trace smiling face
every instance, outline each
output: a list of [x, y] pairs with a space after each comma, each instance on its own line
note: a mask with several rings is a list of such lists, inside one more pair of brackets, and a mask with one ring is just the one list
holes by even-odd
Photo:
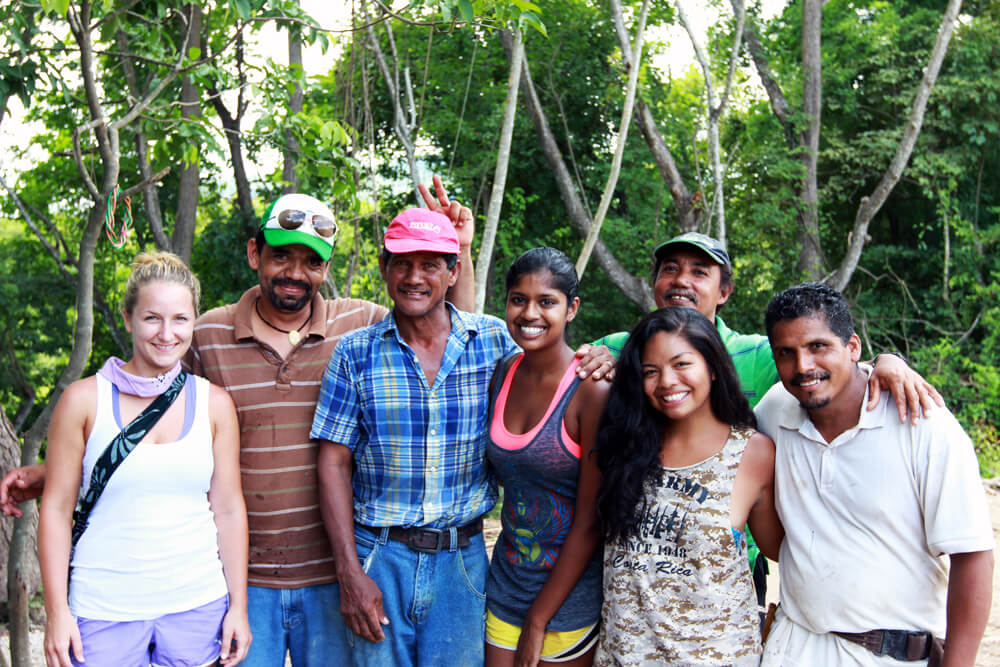
[[314, 250], [305, 245], [295, 244], [276, 246], [265, 244], [258, 249], [256, 240], [252, 239], [248, 242], [248, 260], [251, 267], [257, 271], [262, 294], [266, 296], [268, 303], [277, 310], [288, 312], [298, 312], [307, 306], [325, 278], [328, 265]]
[[[792, 319], [779, 320], [774, 324], [771, 334], [771, 344], [777, 370], [783, 385], [800, 403], [808, 411], [820, 410], [857, 390], [856, 379], [860, 371], [856, 365], [861, 353], [861, 343], [857, 334], [852, 334], [846, 343], [830, 329], [825, 318], [821, 313]], [[862, 395], [864, 390], [864, 383], [860, 383]]]
[[569, 302], [565, 293], [553, 285], [553, 274], [548, 270], [542, 270], [531, 273], [522, 274], [508, 290], [506, 305], [506, 324], [511, 335], [517, 344], [526, 351], [562, 344], [567, 322], [573, 320], [579, 307], [579, 297], [574, 297], [573, 301]]
[[707, 253], [688, 245], [677, 244], [667, 251], [658, 265], [654, 285], [654, 298], [658, 307], [685, 306], [694, 308], [711, 321], [715, 319], [716, 309], [727, 301], [732, 291], [732, 285], [722, 286], [721, 267]]
[[711, 412], [710, 398], [713, 375], [704, 358], [683, 336], [677, 333], [661, 331], [653, 335], [645, 345], [641, 357], [643, 381], [643, 390], [652, 407], [672, 420], [679, 420], [697, 414], [705, 410]]
[[133, 340], [133, 358], [131, 363], [137, 374], [150, 377], [163, 373], [174, 367], [187, 351], [191, 342], [195, 317], [194, 299], [189, 288], [176, 282], [154, 281], [139, 288], [137, 299], [131, 313], [123, 312], [125, 325]]
[[389, 296], [393, 301], [396, 315], [408, 318], [419, 318], [429, 315], [438, 308], [443, 308], [447, 291], [458, 279], [459, 263], [449, 270], [445, 256], [439, 253], [418, 251], [407, 253], [393, 254], [386, 260], [380, 258], [380, 266]]

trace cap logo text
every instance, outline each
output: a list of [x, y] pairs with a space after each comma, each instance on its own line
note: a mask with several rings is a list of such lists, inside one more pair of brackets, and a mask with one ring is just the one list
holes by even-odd
[[432, 232], [436, 234], [440, 234], [441, 230], [440, 226], [433, 223], [420, 221], [411, 221], [409, 225], [411, 229], [418, 229]]

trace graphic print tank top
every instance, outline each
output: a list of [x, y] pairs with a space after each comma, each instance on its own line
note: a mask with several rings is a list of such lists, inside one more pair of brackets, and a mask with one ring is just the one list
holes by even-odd
[[603, 564], [605, 585], [600, 646], [594, 665], [758, 665], [761, 651], [757, 607], [743, 533], [731, 527], [730, 498], [737, 469], [747, 442], [755, 431], [733, 429], [721, 450], [705, 461], [679, 469], [663, 468], [660, 481], [647, 483], [639, 536], [605, 545]]

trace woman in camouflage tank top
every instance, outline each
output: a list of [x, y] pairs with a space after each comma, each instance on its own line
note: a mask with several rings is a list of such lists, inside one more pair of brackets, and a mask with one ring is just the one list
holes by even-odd
[[783, 533], [773, 503], [774, 445], [770, 439], [754, 430], [755, 421], [718, 333], [706, 318], [693, 309], [673, 307], [650, 313], [635, 327], [622, 354], [597, 441], [598, 461], [603, 477], [598, 506], [605, 547], [601, 638], [595, 665], [758, 665], [760, 652], [758, 618], [743, 529], [748, 521], [763, 553], [775, 559]]

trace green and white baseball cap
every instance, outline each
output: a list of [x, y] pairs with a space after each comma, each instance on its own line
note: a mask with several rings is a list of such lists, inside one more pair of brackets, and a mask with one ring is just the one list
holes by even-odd
[[332, 212], [325, 204], [310, 196], [296, 193], [281, 196], [268, 207], [261, 220], [260, 228], [268, 245], [277, 246], [300, 244], [310, 247], [325, 261], [329, 260], [337, 237], [338, 227]]

